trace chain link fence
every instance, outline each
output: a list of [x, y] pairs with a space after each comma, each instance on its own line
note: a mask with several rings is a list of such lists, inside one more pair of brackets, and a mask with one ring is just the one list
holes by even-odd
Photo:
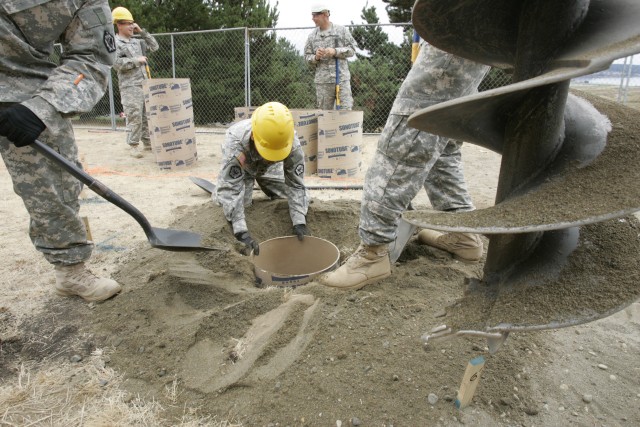
[[[222, 131], [235, 119], [234, 107], [261, 105], [269, 101], [279, 101], [293, 109], [315, 109], [315, 89], [312, 72], [303, 58], [304, 44], [313, 27], [265, 29], [236, 28], [155, 35], [160, 47], [158, 51], [148, 54], [151, 78], [190, 78], [197, 132], [211, 132]], [[354, 100], [354, 109], [364, 111], [364, 133], [378, 133], [382, 130], [399, 87], [410, 68], [412, 26], [408, 24], [368, 24], [347, 26], [357, 40], [372, 36], [382, 41], [375, 55], [368, 51], [361, 51], [350, 61], [351, 83]], [[613, 64], [611, 69], [598, 76], [586, 76], [571, 83], [576, 87], [633, 106], [639, 106], [640, 86], [635, 86], [632, 60], [621, 64]], [[116, 74], [113, 70], [108, 91], [92, 111], [74, 119], [74, 125], [82, 127], [120, 129], [125, 127]], [[493, 68], [480, 87], [481, 91], [500, 87], [510, 83], [512, 77], [501, 70]]]

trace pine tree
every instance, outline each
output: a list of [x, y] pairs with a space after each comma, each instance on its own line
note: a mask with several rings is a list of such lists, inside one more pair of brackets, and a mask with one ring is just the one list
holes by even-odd
[[415, 0], [381, 0], [388, 5], [385, 8], [388, 15], [390, 23], [407, 23], [411, 22], [411, 13]]
[[[365, 112], [364, 130], [368, 132], [378, 132], [383, 128], [399, 87], [411, 66], [410, 57], [410, 29], [406, 30], [403, 42], [398, 46], [391, 42], [388, 35], [381, 27], [373, 26], [353, 28], [352, 34], [362, 52], [357, 53], [358, 60], [351, 63], [350, 68], [352, 77], [351, 82], [354, 99], [354, 105]], [[368, 7], [364, 6], [361, 17], [367, 24], [378, 24], [379, 20], [375, 7]]]

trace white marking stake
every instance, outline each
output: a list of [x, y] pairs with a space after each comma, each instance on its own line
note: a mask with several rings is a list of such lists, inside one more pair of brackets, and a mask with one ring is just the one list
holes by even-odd
[[466, 407], [471, 402], [480, 379], [480, 376], [484, 368], [485, 360], [483, 356], [479, 356], [469, 361], [467, 366], [459, 389], [455, 403], [455, 406], [459, 409]]

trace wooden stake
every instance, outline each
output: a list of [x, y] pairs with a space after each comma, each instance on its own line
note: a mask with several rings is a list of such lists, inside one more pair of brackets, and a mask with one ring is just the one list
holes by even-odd
[[[88, 193], [87, 186], [83, 185], [82, 189], [79, 195], [79, 199], [87, 199], [88, 197]], [[79, 160], [82, 165], [83, 169], [86, 167], [86, 162], [85, 155], [83, 154], [79, 154]]]
[[93, 241], [90, 227], [88, 217], [84, 216], [81, 217], [86, 229], [87, 239], [89, 241]]
[[461, 409], [465, 407], [471, 402], [480, 379], [480, 376], [484, 368], [485, 360], [483, 356], [479, 356], [468, 362], [456, 399], [455, 404], [458, 409]]

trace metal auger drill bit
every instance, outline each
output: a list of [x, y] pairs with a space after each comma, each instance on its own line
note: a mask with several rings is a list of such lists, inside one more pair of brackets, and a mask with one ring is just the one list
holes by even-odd
[[416, 0], [412, 21], [419, 34], [428, 42], [449, 53], [514, 72], [511, 85], [431, 106], [412, 115], [408, 124], [421, 130], [480, 145], [502, 155], [495, 207], [457, 214], [408, 211], [404, 219], [421, 227], [445, 231], [488, 234], [490, 241], [482, 280], [469, 280], [464, 297], [447, 309], [447, 324], [426, 334], [426, 339], [464, 335], [485, 336], [499, 345], [509, 332], [566, 327], [600, 319], [618, 311], [640, 298], [640, 245], [637, 219], [628, 216], [640, 209], [640, 144], [623, 130], [639, 120], [640, 113], [597, 97], [568, 93], [571, 78], [607, 69], [613, 60], [640, 52], [640, 3], [633, 0], [582, 0], [562, 3], [554, 0], [449, 0]]

